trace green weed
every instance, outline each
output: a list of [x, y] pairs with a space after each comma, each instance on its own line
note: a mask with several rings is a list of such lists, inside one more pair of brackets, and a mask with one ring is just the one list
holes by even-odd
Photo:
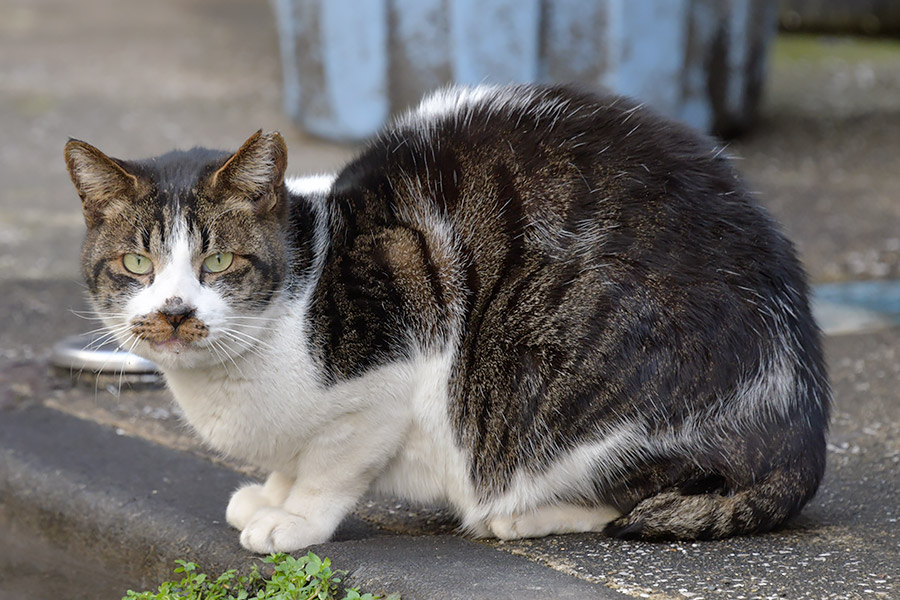
[[[156, 592], [135, 592], [129, 590], [123, 600], [376, 600], [383, 597], [369, 593], [361, 594], [357, 588], [345, 589], [343, 596], [338, 596], [338, 586], [346, 572], [331, 569], [330, 558], [321, 559], [311, 552], [304, 556], [297, 558], [284, 554], [274, 554], [262, 560], [274, 567], [271, 577], [264, 577], [255, 565], [248, 576], [238, 576], [236, 570], [229, 570], [214, 579], [206, 574], [198, 571], [198, 565], [178, 559], [174, 572], [182, 576], [181, 581], [170, 581], [162, 583]], [[399, 600], [399, 595], [391, 595], [383, 600]]]

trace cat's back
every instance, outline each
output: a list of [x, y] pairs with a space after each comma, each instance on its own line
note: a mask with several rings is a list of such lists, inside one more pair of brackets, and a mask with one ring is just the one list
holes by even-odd
[[758, 256], [788, 248], [766, 214], [750, 198], [728, 160], [721, 145], [680, 125], [660, 118], [627, 98], [582, 93], [566, 87], [508, 86], [451, 87], [433, 94], [387, 129], [337, 179], [335, 187], [353, 227], [388, 226], [396, 221], [422, 229], [452, 227], [454, 238], [476, 259], [490, 260], [500, 254], [531, 255], [545, 261], [567, 263], [610, 257], [649, 262], [651, 267], [669, 255], [679, 253], [679, 263], [720, 267], [717, 259]]
[[[640, 342], [646, 351], [663, 353], [655, 368], [677, 367], [690, 375], [675, 383], [661, 383], [665, 393], [710, 370], [711, 356], [722, 363], [707, 380], [702, 398], [687, 401], [704, 402], [760, 365], [759, 344], [785, 335], [784, 328], [801, 330], [798, 352], [819, 362], [815, 328], [807, 308], [804, 275], [791, 247], [765, 211], [750, 198], [724, 153], [713, 141], [621, 97], [586, 94], [566, 88], [524, 85], [451, 88], [435, 93], [385, 131], [337, 177], [331, 192], [336, 229], [325, 289], [330, 322], [343, 324], [340, 335], [332, 334], [326, 351], [344, 355], [345, 374], [373, 365], [353, 362], [355, 357], [376, 356], [386, 360], [402, 354], [402, 343], [413, 339], [421, 346], [457, 343], [459, 376], [469, 385], [477, 372], [487, 369], [485, 381], [511, 365], [487, 357], [487, 348], [537, 348], [541, 356], [511, 360], [547, 362], [549, 371], [565, 372], [591, 362], [627, 372], [635, 358], [616, 344]], [[365, 298], [336, 297], [365, 290]]]
[[[339, 175], [334, 185], [335, 212], [340, 215], [341, 241], [383, 261], [390, 272], [407, 272], [409, 287], [426, 280], [434, 291], [419, 308], [427, 313], [434, 299], [455, 306], [454, 297], [469, 306], [487, 302], [499, 279], [524, 278], [514, 301], [529, 297], [558, 298], [583, 286], [640, 285], [653, 292], [664, 286], [765, 287], [775, 279], [802, 280], [802, 272], [789, 244], [763, 209], [753, 202], [721, 148], [710, 139], [658, 116], [622, 97], [586, 94], [563, 87], [523, 86], [452, 87], [433, 94], [390, 127]], [[466, 299], [459, 296], [459, 281], [464, 281]]]
[[[779, 516], [731, 529], [765, 529], [806, 501], [822, 476], [828, 392], [818, 332], [809, 310], [805, 278], [793, 249], [763, 208], [753, 201], [718, 144], [620, 97], [589, 95], [561, 87], [525, 86], [450, 88], [432, 96], [391, 126], [337, 177], [332, 189], [333, 243], [315, 307], [322, 352], [333, 373], [345, 377], [422, 352], [453, 356], [446, 383], [447, 411], [457, 443], [465, 449], [475, 490], [487, 496], [514, 489], [520, 473], [542, 473], [579, 448], [600, 448], [611, 439], [623, 441], [613, 454], [597, 451], [597, 472], [589, 477], [603, 493], [587, 499], [627, 507], [672, 485], [721, 474], [728, 490], [743, 489], [785, 465], [783, 477], [794, 482]], [[605, 462], [643, 475], [607, 489]], [[769, 462], [759, 463], [758, 447], [770, 448]]]

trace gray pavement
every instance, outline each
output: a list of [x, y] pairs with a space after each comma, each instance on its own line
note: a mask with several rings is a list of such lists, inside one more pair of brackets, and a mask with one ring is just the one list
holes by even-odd
[[[353, 150], [304, 136], [281, 114], [275, 29], [267, 3], [257, 0], [161, 0], [151, 3], [110, 0], [0, 0], [0, 125], [6, 143], [0, 146], [0, 599], [6, 582], [24, 571], [21, 545], [1, 542], [33, 534], [133, 585], [151, 586], [167, 574], [175, 557], [193, 560], [211, 568], [247, 568], [252, 559], [237, 545], [237, 535], [222, 522], [227, 493], [235, 483], [258, 473], [210, 455], [184, 430], [165, 390], [149, 388], [119, 391], [109, 382], [78, 382], [48, 370], [46, 361], [55, 340], [91, 327], [72, 313], [85, 305], [76, 256], [83, 228], [77, 199], [64, 172], [61, 147], [69, 136], [85, 139], [116, 155], [145, 156], [194, 144], [232, 148], [258, 128], [281, 130], [288, 142], [291, 170], [300, 173], [336, 168]], [[367, 500], [341, 528], [338, 539], [315, 550], [350, 572], [353, 583], [423, 598], [900, 598], [900, 329], [882, 328], [864, 333], [828, 337], [826, 346], [836, 397], [828, 469], [821, 491], [796, 522], [782, 531], [762, 536], [695, 544], [648, 544], [581, 535], [512, 542], [476, 542], [453, 536], [454, 522], [442, 511], [385, 500]], [[857, 43], [797, 38], [780, 44], [760, 127], [730, 146], [749, 182], [795, 240], [815, 282], [900, 278], [900, 43]]]

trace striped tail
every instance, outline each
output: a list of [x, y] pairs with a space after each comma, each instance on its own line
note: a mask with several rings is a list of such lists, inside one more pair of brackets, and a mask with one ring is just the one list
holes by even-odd
[[628, 513], [608, 525], [605, 529], [606, 534], [627, 539], [662, 540], [689, 540], [718, 539], [736, 535], [760, 533], [773, 529], [796, 515], [817, 490], [822, 470], [813, 468], [800, 473], [795, 469], [779, 469], [772, 471], [763, 479], [745, 488], [736, 490], [726, 495], [715, 493], [688, 494], [671, 488], [642, 500]]

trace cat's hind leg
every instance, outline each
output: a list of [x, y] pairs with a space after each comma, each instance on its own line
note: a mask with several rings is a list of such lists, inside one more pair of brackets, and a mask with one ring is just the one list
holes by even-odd
[[264, 484], [252, 483], [241, 487], [232, 494], [226, 510], [226, 521], [232, 526], [239, 530], [243, 530], [257, 512], [264, 508], [280, 506], [286, 499], [294, 482], [292, 478], [277, 472], [272, 472]]
[[555, 534], [603, 531], [606, 525], [620, 516], [621, 512], [610, 506], [587, 507], [570, 504], [556, 504], [543, 506], [530, 511], [491, 518], [487, 520], [487, 528], [492, 535], [502, 540], [537, 537]]

